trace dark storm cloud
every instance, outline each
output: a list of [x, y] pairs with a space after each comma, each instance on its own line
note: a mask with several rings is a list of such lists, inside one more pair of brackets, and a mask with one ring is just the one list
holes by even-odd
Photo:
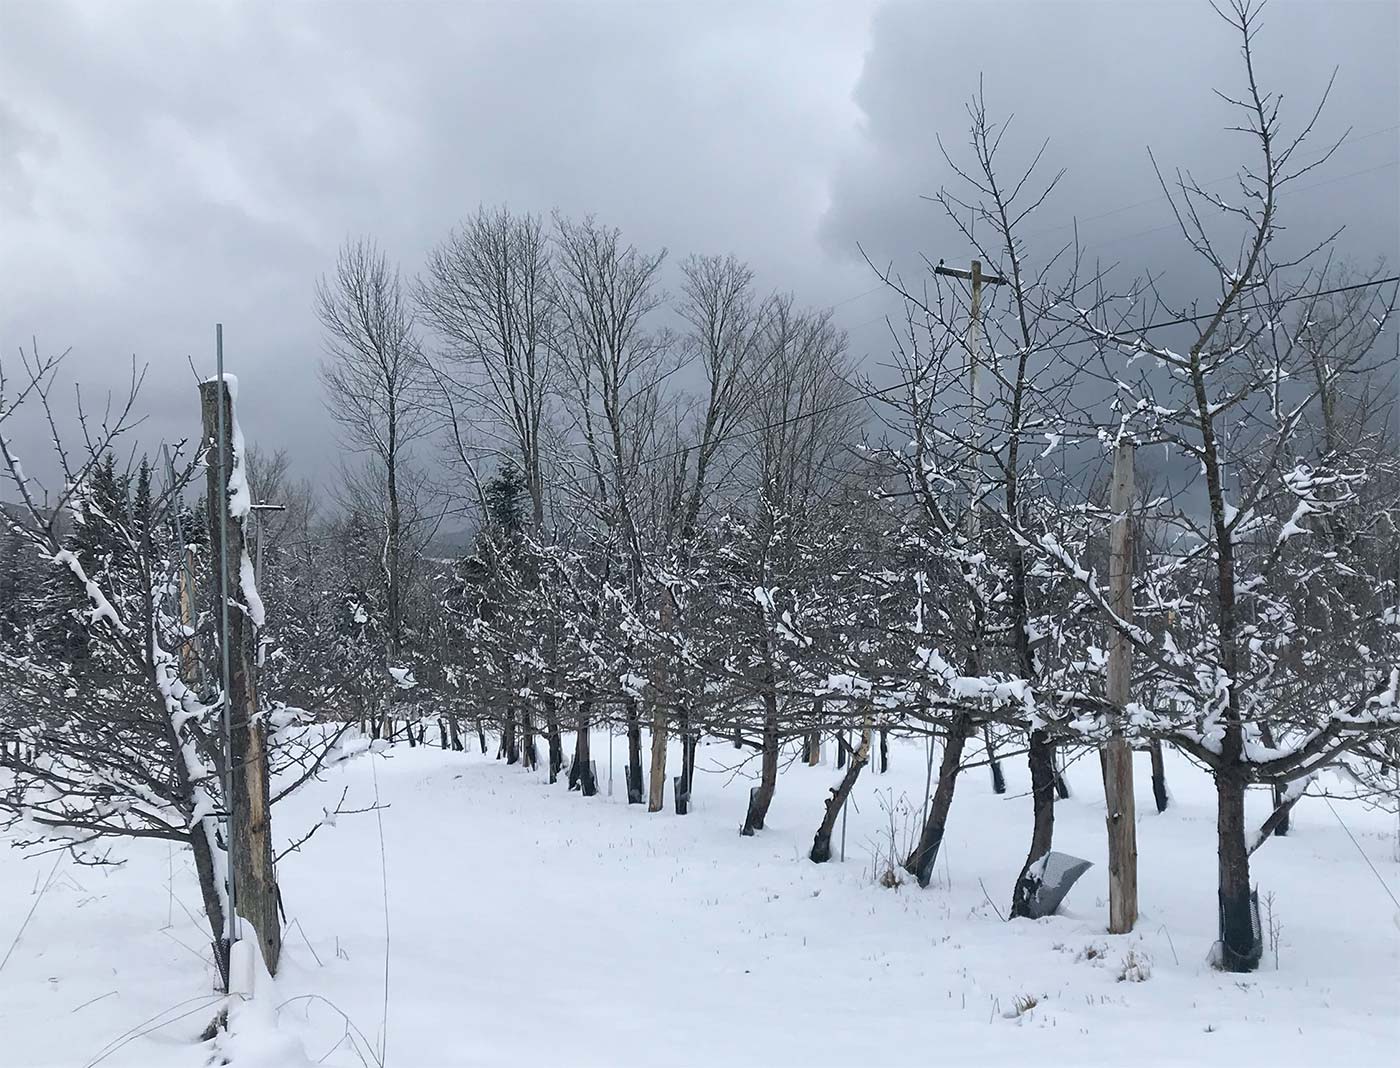
[[[1145, 145], [1211, 179], [1230, 172], [1243, 146], [1218, 131], [1229, 120], [1208, 87], [1238, 85], [1236, 43], [1203, 3], [892, 4], [810, 3], [618, 3], [64, 4], [0, 0], [0, 344], [9, 357], [33, 335], [44, 349], [74, 348], [70, 373], [96, 385], [119, 385], [131, 355], [149, 364], [150, 437], [188, 435], [196, 411], [187, 354], [209, 369], [214, 321], [224, 321], [231, 366], [244, 376], [244, 422], [254, 441], [291, 448], [301, 471], [326, 470], [335, 450], [314, 374], [321, 347], [310, 295], [346, 234], [373, 233], [411, 276], [428, 247], [480, 202], [599, 216], [644, 246], [736, 254], [754, 263], [764, 284], [793, 288], [805, 301], [835, 304], [858, 349], [879, 355], [881, 313], [890, 306], [855, 257], [855, 244], [906, 262], [915, 249], [958, 260], [968, 255], [920, 196], [949, 180], [933, 136], [960, 147], [966, 126], [962, 105], [983, 71], [993, 111], [1015, 110], [1017, 152], [1052, 138], [1047, 163], [1071, 169], [1063, 189], [1031, 231], [1082, 217], [1087, 244], [1132, 269], [1185, 264], [1169, 232], [1140, 233], [1168, 222], [1161, 202], [1094, 217], [1154, 195]], [[1342, 69], [1322, 130], [1361, 134], [1286, 212], [1298, 229], [1348, 224], [1347, 249], [1360, 260], [1396, 250], [1397, 11], [1394, 3], [1272, 4], [1261, 41], [1262, 77], [1285, 92], [1295, 121], [1338, 63]]]
[[[870, 50], [854, 96], [865, 117], [861, 145], [838, 169], [822, 236], [833, 255], [848, 254], [858, 241], [877, 259], [909, 264], [917, 250], [964, 262], [972, 251], [932, 205], [917, 199], [943, 185], [966, 194], [938, 151], [937, 134], [955, 159], [968, 164], [966, 102], [982, 80], [989, 112], [995, 119], [1015, 115], [1002, 152], [1007, 177], [1050, 139], [1039, 173], [1048, 179], [1062, 166], [1068, 173], [1055, 194], [1023, 228], [1033, 257], [1043, 259], [1071, 236], [1075, 218], [1087, 253], [1134, 276], [1150, 268], [1182, 283], [1197, 271], [1177, 232], [1151, 167], [1148, 145], [1166, 172], [1180, 165], [1204, 182], [1228, 177], [1243, 162], [1257, 161], [1247, 137], [1224, 130], [1241, 117], [1211, 93], [1214, 87], [1238, 96], [1245, 86], [1237, 34], [1200, 2], [1119, 2], [951, 4], [890, 3], [874, 17]], [[1325, 167], [1299, 180], [1283, 202], [1284, 243], [1299, 248], [1344, 225], [1340, 253], [1368, 266], [1378, 256], [1397, 259], [1397, 159], [1400, 151], [1400, 6], [1390, 2], [1277, 2], [1267, 5], [1257, 40], [1256, 71], [1264, 89], [1284, 94], [1283, 133], [1297, 132], [1306, 124], [1335, 67], [1340, 68], [1312, 144], [1319, 151], [1351, 126], [1353, 134]], [[1229, 202], [1238, 189], [1228, 180], [1210, 186]]]
[[131, 354], [152, 368], [144, 399], [155, 411], [150, 435], [184, 436], [196, 411], [187, 354], [209, 369], [214, 321], [223, 320], [230, 366], [244, 377], [244, 418], [251, 438], [294, 450], [299, 466], [324, 469], [334, 450], [314, 377], [321, 346], [311, 300], [315, 277], [330, 268], [345, 235], [372, 232], [411, 276], [427, 248], [481, 201], [537, 211], [593, 212], [645, 246], [736, 253], [754, 262], [768, 281], [812, 290], [814, 299], [840, 299], [861, 272], [825, 263], [815, 235], [832, 169], [858, 118], [849, 94], [858, 74], [868, 14], [860, 5], [478, 4], [85, 5], [9, 2], [0, 8], [0, 286], [0, 342], [9, 356], [36, 334], [43, 349], [73, 347], [69, 372], [94, 384], [119, 384]]

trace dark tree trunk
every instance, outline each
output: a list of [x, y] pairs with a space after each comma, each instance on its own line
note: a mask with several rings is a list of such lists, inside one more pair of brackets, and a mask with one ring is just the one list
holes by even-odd
[[1238, 769], [1230, 768], [1215, 772], [1218, 808], [1217, 823], [1219, 876], [1219, 905], [1220, 967], [1231, 972], [1250, 972], [1256, 968], [1262, 954], [1260, 935], [1255, 923], [1255, 906], [1251, 896], [1249, 862], [1245, 830], [1245, 779]]
[[1279, 827], [1287, 824], [1293, 807], [1303, 797], [1301, 792], [1289, 798], [1286, 795], [1286, 788], [1274, 787], [1275, 809], [1261, 826], [1255, 841], [1250, 849], [1250, 853], [1259, 848], [1270, 836], [1279, 833]]
[[1055, 790], [1057, 800], [1068, 800], [1071, 796], [1070, 788], [1064, 774], [1063, 760], [1058, 751], [1055, 763]]
[[522, 721], [523, 741], [522, 754], [524, 767], [529, 770], [536, 770], [538, 766], [538, 753], [533, 710], [528, 699], [522, 701], [520, 705]]
[[760, 784], [751, 792], [749, 805], [741, 834], [749, 836], [762, 829], [775, 791], [779, 753], [778, 709], [776, 695], [769, 685], [763, 696], [765, 708]]
[[505, 755], [508, 765], [512, 765], [518, 762], [520, 758], [520, 753], [516, 735], [516, 725], [514, 707], [513, 703], [507, 705], [506, 714], [502, 721], [500, 745], [500, 752]]
[[481, 718], [478, 716], [476, 719], [476, 729], [478, 736], [481, 755], [485, 755], [488, 751], [488, 745], [484, 728]]
[[679, 726], [681, 745], [681, 774], [679, 778], [679, 789], [684, 792], [686, 803], [677, 805], [677, 814], [686, 814], [688, 810], [688, 801], [693, 784], [696, 742], [689, 706], [683, 703], [679, 707]]
[[1160, 740], [1152, 740], [1150, 747], [1152, 786], [1156, 808], [1159, 813], [1165, 812], [1169, 804], [1169, 797], [1166, 784], [1162, 744]]
[[914, 875], [921, 887], [928, 887], [944, 834], [947, 820], [953, 798], [963, 750], [972, 733], [973, 725], [966, 716], [958, 716], [951, 725], [945, 743], [936, 787], [930, 808], [918, 843], [905, 862], [905, 869]]
[[881, 726], [879, 729], [879, 742], [880, 772], [883, 774], [888, 772], [889, 762], [888, 735], [888, 726]]
[[1051, 849], [1053, 842], [1054, 804], [1054, 744], [1043, 730], [1032, 730], [1030, 738], [1028, 759], [1032, 781], [1033, 830], [1031, 847], [1013, 891], [1011, 914], [1013, 918], [1029, 916], [1041, 880], [1031, 870]]
[[990, 726], [984, 728], [984, 738], [993, 786], [994, 793], [998, 795], [1006, 794], [1006, 784], [1003, 770], [999, 758], [997, 757]]
[[626, 775], [629, 804], [641, 804], [646, 802], [642, 770], [640, 724], [638, 705], [634, 698], [628, 697], [625, 703], [628, 746], [628, 765]]
[[845, 767], [847, 758], [847, 753], [849, 746], [846, 740], [846, 732], [844, 730], [834, 733], [834, 738], [837, 748], [836, 768], [839, 770]]
[[831, 859], [831, 836], [842, 809], [848, 798], [861, 771], [869, 759], [868, 745], [863, 743], [852, 757], [848, 768], [837, 786], [831, 789], [831, 795], [825, 803], [824, 817], [815, 835], [809, 858], [813, 863], [823, 863]]
[[593, 772], [591, 753], [591, 699], [584, 699], [580, 704], [576, 732], [575, 752], [569, 774], [568, 785], [570, 790], [579, 789], [586, 798], [597, 794], [597, 786]]
[[1272, 797], [1276, 810], [1283, 809], [1277, 823], [1272, 832], [1275, 836], [1282, 837], [1288, 835], [1290, 828], [1291, 810], [1292, 806], [1285, 804], [1286, 787], [1280, 785], [1275, 785], [1272, 790]]
[[460, 752], [463, 751], [463, 744], [461, 740], [460, 727], [456, 712], [450, 712], [447, 718], [450, 748], [454, 751]]
[[[214, 821], [210, 818], [195, 825], [191, 832], [190, 837], [201, 896], [206, 917], [210, 927], [213, 956], [220, 978], [222, 990], [228, 991], [228, 943], [225, 937], [225, 918], [221, 895], [222, 888], [218, 885], [210, 842], [206, 834], [205, 827]], [[208, 833], [213, 834], [212, 826]]]
[[543, 699], [546, 718], [547, 739], [549, 759], [549, 784], [555, 784], [563, 767], [564, 761], [556, 698], [552, 692], [546, 694]]

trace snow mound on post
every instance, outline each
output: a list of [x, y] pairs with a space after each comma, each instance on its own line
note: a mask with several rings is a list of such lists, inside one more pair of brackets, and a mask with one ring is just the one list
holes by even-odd
[[277, 982], [268, 971], [258, 947], [260, 943], [252, 924], [245, 920], [246, 935], [231, 946], [230, 967], [231, 994], [228, 1001], [227, 1031], [216, 1038], [216, 1062], [230, 1065], [234, 1068], [309, 1068], [314, 1064], [300, 1040], [278, 1028], [277, 1014], [284, 1001], [278, 996]]

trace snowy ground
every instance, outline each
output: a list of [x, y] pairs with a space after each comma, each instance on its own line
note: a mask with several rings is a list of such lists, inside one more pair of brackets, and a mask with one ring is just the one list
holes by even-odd
[[[1001, 922], [1029, 832], [1024, 762], [1008, 761], [1009, 795], [997, 798], [980, 769], [962, 781], [935, 886], [877, 886], [877, 852], [912, 833], [926, 775], [922, 746], [895, 745], [890, 774], [863, 776], [847, 833], [846, 862], [815, 867], [804, 858], [834, 769], [792, 766], [782, 774], [767, 830], [754, 840], [738, 836], [748, 781], [715, 771], [698, 777], [693, 815], [648, 814], [623, 803], [619, 762], [615, 796], [587, 800], [483, 756], [397, 747], [384, 757], [359, 759], [279, 810], [277, 832], [289, 838], [348, 784], [351, 804], [381, 798], [385, 868], [376, 816], [345, 817], [281, 866], [289, 926], [277, 1022], [302, 1043], [310, 1063], [404, 1065], [587, 1065], [1132, 1064], [1390, 1065], [1400, 1044], [1400, 937], [1394, 905], [1323, 801], [1304, 800], [1290, 838], [1269, 843], [1255, 856], [1255, 876], [1281, 930], [1278, 951], [1251, 977], [1216, 974], [1205, 962], [1214, 934], [1213, 799], [1206, 780], [1182, 761], [1169, 766], [1176, 807], [1160, 817], [1152, 809], [1146, 766], [1138, 768], [1142, 921], [1133, 936], [1105, 935], [1103, 809], [1096, 759], [1070, 768], [1074, 798], [1057, 806], [1056, 848], [1097, 861], [1054, 919]], [[195, 1066], [209, 1051], [193, 1043], [216, 1003], [190, 862], [162, 845], [122, 846], [127, 863], [114, 871], [0, 851], [0, 955], [24, 927], [0, 975], [0, 1065]], [[1392, 818], [1351, 805], [1338, 809], [1382, 877], [1400, 887]], [[702, 768], [733, 762], [736, 751], [719, 744], [702, 749]], [[1120, 980], [1129, 953], [1144, 961], [1145, 982]], [[594, 741], [604, 776], [608, 743]], [[1261, 792], [1250, 822], [1266, 814]], [[1037, 1002], [1018, 1017], [1018, 998]]]

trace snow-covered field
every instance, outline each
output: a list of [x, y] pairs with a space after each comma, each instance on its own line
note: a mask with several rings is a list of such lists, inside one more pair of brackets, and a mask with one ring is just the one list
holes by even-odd
[[[846, 835], [846, 862], [815, 866], [805, 859], [833, 767], [785, 769], [766, 830], [753, 840], [737, 835], [749, 781], [719, 771], [737, 756], [726, 744], [703, 747], [692, 815], [652, 814], [623, 804], [619, 740], [616, 794], [588, 799], [485, 756], [396, 747], [383, 756], [355, 760], [278, 810], [277, 833], [289, 839], [349, 785], [348, 805], [381, 799], [384, 863], [377, 815], [344, 816], [280, 866], [289, 926], [278, 992], [278, 1026], [306, 1050], [262, 1063], [437, 1065], [600, 1065], [1125, 1064], [1392, 1065], [1400, 1048], [1400, 939], [1394, 905], [1324, 802], [1307, 798], [1296, 811], [1294, 834], [1256, 853], [1254, 873], [1280, 935], [1256, 975], [1217, 974], [1205, 963], [1214, 934], [1214, 804], [1207, 780], [1181, 760], [1168, 767], [1176, 805], [1163, 816], [1153, 812], [1146, 766], [1138, 768], [1142, 921], [1132, 936], [1105, 935], [1103, 806], [1096, 759], [1070, 767], [1074, 798], [1057, 805], [1056, 848], [1096, 861], [1056, 917], [1040, 921], [1000, 921], [1030, 833], [1024, 761], [1007, 761], [1009, 795], [995, 797], [983, 768], [964, 775], [934, 886], [885, 888], [875, 878], [892, 829], [899, 847], [913, 830], [924, 789], [925, 751], [915, 743], [893, 746], [891, 772], [862, 776]], [[194, 1042], [216, 1005], [191, 863], [162, 844], [120, 845], [125, 866], [106, 870], [0, 851], [0, 955], [24, 927], [0, 973], [0, 1065], [189, 1066], [204, 1064], [209, 1051]], [[1400, 884], [1392, 818], [1354, 805], [1337, 806], [1360, 845], [1392, 888]], [[599, 736], [594, 748], [606, 776], [607, 740]], [[1267, 797], [1258, 794], [1250, 822], [1266, 815]]]

